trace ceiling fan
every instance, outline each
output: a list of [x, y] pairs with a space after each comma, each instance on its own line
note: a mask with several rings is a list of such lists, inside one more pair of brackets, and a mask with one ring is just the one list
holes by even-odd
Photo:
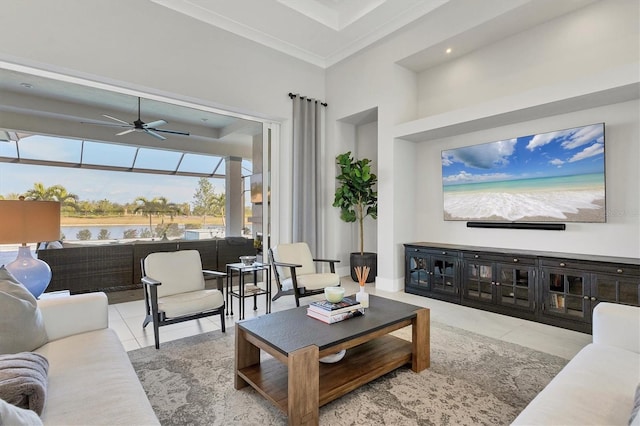
[[166, 140], [166, 138], [159, 133], [175, 134], [180, 135], [189, 136], [189, 132], [180, 131], [165, 129], [159, 129], [158, 126], [162, 126], [168, 123], [166, 120], [158, 120], [148, 123], [143, 122], [141, 119], [141, 108], [140, 106], [142, 98], [138, 97], [138, 118], [132, 123], [125, 121], [109, 115], [103, 114], [103, 116], [121, 124], [86, 123], [83, 124], [92, 124], [125, 128], [127, 129], [115, 135], [119, 136], [134, 132], [143, 132], [161, 140]]

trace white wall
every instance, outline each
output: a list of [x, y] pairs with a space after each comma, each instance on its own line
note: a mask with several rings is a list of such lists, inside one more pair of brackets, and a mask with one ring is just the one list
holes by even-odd
[[[325, 94], [324, 70], [188, 17], [179, 14], [146, 0], [113, 1], [109, 0], [37, 2], [17, 0], [2, 0], [3, 35], [0, 39], [0, 60], [146, 92], [282, 122], [282, 146], [277, 150], [284, 159], [289, 158], [291, 103], [287, 93], [292, 92], [323, 99]], [[287, 224], [292, 222], [284, 204], [277, 219], [285, 241], [289, 234]], [[273, 179], [281, 183], [280, 192], [290, 193], [290, 178]], [[290, 164], [280, 165], [276, 156], [271, 167], [277, 172]]]
[[[394, 128], [401, 123], [441, 113], [456, 114], [456, 110], [517, 95], [520, 102], [538, 105], [556, 100], [554, 91], [547, 88], [604, 78], [607, 72], [626, 66], [637, 67], [639, 59], [638, 38], [639, 17], [637, 0], [618, 0], [597, 2], [456, 59], [416, 74], [395, 64], [403, 59], [437, 44], [443, 45], [447, 34], [452, 38], [465, 30], [470, 14], [479, 19], [475, 23], [491, 19], [482, 8], [460, 15], [460, 8], [464, 5], [474, 8], [479, 2], [455, 2], [457, 13], [447, 5], [440, 9], [438, 20], [416, 23], [370, 48], [329, 68], [327, 72], [327, 101], [333, 106], [328, 113], [328, 139], [334, 152], [340, 152], [345, 143], [330, 121], [374, 107], [378, 107], [379, 210], [378, 229], [378, 289], [393, 290], [402, 289], [404, 272], [402, 243], [420, 241], [433, 241], [492, 246], [638, 257], [640, 253], [639, 243], [638, 186], [626, 182], [627, 177], [622, 170], [629, 170], [628, 178], [637, 180], [638, 148], [638, 126], [637, 103], [531, 121], [524, 112], [521, 124], [492, 128], [473, 134], [416, 143], [394, 138]], [[553, 245], [549, 244], [550, 231], [508, 231], [471, 230], [463, 226], [444, 226], [442, 214], [440, 150], [474, 141], [478, 143], [500, 139], [498, 135], [511, 136], [526, 135], [540, 131], [567, 128], [567, 123], [583, 124], [606, 121], [608, 138], [607, 177], [609, 223], [602, 225], [569, 225], [568, 230], [553, 237]], [[345, 231], [335, 212], [328, 212], [335, 231], [328, 237], [333, 239], [332, 247], [341, 257], [350, 250], [339, 238]], [[615, 147], [621, 141], [629, 145], [626, 151]]]
[[[425, 241], [479, 246], [615, 256], [636, 258], [640, 257], [640, 175], [638, 168], [640, 157], [640, 101], [632, 101], [550, 117], [416, 144], [415, 168], [417, 172], [415, 178], [421, 194], [416, 200], [416, 241]], [[441, 175], [441, 150], [448, 149], [590, 124], [599, 122], [605, 122], [606, 192], [606, 204], [607, 222], [602, 224], [586, 223], [567, 223], [566, 231], [555, 231], [466, 228], [466, 221], [443, 221]]]
[[16, 0], [2, 0], [3, 35], [0, 39], [0, 58], [14, 58], [18, 61], [95, 77], [101, 80], [111, 80], [199, 99], [243, 112], [286, 118], [291, 114], [289, 92], [299, 92], [308, 96], [322, 98], [324, 94], [324, 71], [320, 68], [278, 52], [145, 0], [131, 0], [116, 2], [109, 0], [36, 2]]
[[[356, 145], [357, 149], [355, 153], [357, 159], [367, 158], [372, 160], [371, 168], [373, 173], [377, 175], [378, 171], [377, 146], [378, 146], [378, 123], [375, 121], [369, 123], [356, 126]], [[364, 237], [364, 250], [368, 252], [377, 252], [377, 224], [372, 218], [368, 217], [363, 221]], [[359, 237], [355, 236], [357, 242]]]
[[599, 2], [543, 24], [436, 67], [431, 68], [419, 74], [418, 81], [419, 100], [418, 104], [419, 116], [423, 117], [458, 109], [542, 87], [566, 83], [592, 75], [596, 75], [625, 65], [634, 59], [637, 63], [640, 46], [639, 2], [635, 0], [615, 0]]

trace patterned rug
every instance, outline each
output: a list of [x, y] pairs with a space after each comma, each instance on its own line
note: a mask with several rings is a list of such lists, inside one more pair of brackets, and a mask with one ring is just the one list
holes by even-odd
[[[408, 367], [396, 370], [320, 408], [320, 425], [507, 425], [560, 370], [568, 362], [564, 359], [431, 321], [431, 367], [416, 375]], [[287, 425], [287, 417], [250, 387], [235, 391], [233, 384], [234, 332], [229, 327], [226, 334], [216, 331], [162, 344], [160, 351], [149, 347], [129, 352], [130, 358], [157, 415], [163, 425]], [[406, 339], [410, 339], [410, 328], [394, 333]]]

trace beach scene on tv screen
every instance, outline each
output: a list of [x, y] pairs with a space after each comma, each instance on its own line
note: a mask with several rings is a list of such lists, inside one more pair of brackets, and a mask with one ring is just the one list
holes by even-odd
[[442, 151], [442, 173], [444, 212], [444, 220], [531, 222], [605, 222], [605, 164], [604, 123], [585, 126]]

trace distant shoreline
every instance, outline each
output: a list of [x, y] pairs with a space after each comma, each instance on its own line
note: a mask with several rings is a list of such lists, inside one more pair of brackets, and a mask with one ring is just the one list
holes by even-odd
[[[81, 217], [71, 217], [61, 216], [61, 226], [97, 226], [120, 225], [149, 226], [149, 220], [148, 216], [131, 215], [126, 216], [103, 216]], [[174, 216], [173, 220], [170, 216], [164, 216], [164, 223], [190, 224], [203, 225], [203, 216]], [[205, 225], [222, 225], [222, 218], [218, 217], [206, 216]], [[162, 223], [163, 218], [158, 216], [152, 216], [152, 226]]]

